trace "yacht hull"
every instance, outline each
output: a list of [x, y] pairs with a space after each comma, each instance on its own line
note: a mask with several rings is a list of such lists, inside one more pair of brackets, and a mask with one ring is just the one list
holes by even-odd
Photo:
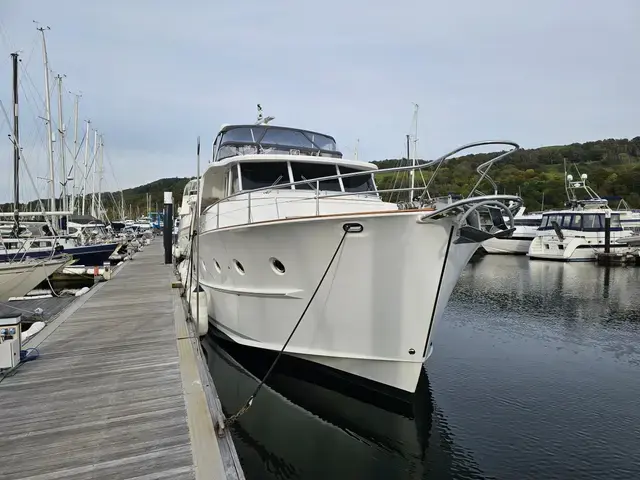
[[230, 339], [242, 345], [276, 351], [281, 349], [309, 301], [344, 234], [343, 225], [355, 223], [362, 226], [362, 231], [347, 234], [323, 282], [286, 349], [288, 354], [367, 379], [406, 392], [414, 392], [425, 360], [428, 355], [434, 325], [441, 316], [461, 272], [478, 247], [479, 243], [456, 243], [458, 225], [452, 216], [418, 224], [418, 218], [424, 214], [394, 211], [375, 214], [337, 215], [261, 223], [206, 231], [200, 237], [200, 283], [206, 294], [210, 322]]
[[[73, 257], [76, 265], [91, 266], [103, 266], [104, 263], [109, 261], [110, 256], [114, 253], [119, 244], [116, 243], [101, 244], [61, 248], [58, 253], [67, 253]], [[0, 262], [8, 262], [14, 259], [26, 258], [37, 259], [42, 259], [51, 257], [51, 248], [31, 248], [27, 250], [22, 250], [17, 253], [10, 253], [0, 254]]]
[[48, 277], [71, 262], [71, 258], [66, 257], [47, 260], [30, 260], [19, 262], [4, 264], [0, 264], [0, 301], [6, 301], [11, 297], [15, 297], [24, 296]]
[[179, 228], [174, 250], [174, 256], [179, 260], [188, 256], [190, 252], [190, 232], [192, 228], [191, 222], [192, 222], [192, 214], [187, 214], [180, 217]]
[[501, 254], [524, 255], [528, 253], [532, 238], [500, 238], [496, 237], [484, 241], [482, 245], [487, 254]]
[[[529, 259], [550, 260], [570, 262], [585, 262], [596, 261], [598, 252], [604, 252], [605, 245], [596, 240], [591, 243], [582, 238], [576, 237], [569, 237], [562, 240], [555, 238], [544, 236], [540, 236], [532, 241], [528, 253]], [[629, 247], [625, 244], [620, 245], [612, 242], [610, 245], [610, 250], [613, 254], [617, 252], [622, 253], [629, 250]]]

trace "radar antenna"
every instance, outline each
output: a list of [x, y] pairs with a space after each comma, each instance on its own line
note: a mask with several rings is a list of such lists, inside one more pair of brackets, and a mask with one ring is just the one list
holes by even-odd
[[272, 116], [263, 117], [263, 112], [261, 104], [257, 104], [257, 111], [258, 113], [257, 118], [256, 125], [265, 125], [274, 120], [276, 118]]

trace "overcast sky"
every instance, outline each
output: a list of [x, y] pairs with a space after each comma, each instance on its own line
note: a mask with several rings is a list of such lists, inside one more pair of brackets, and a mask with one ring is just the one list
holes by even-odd
[[[80, 120], [88, 119], [104, 135], [106, 188], [120, 187], [131, 187], [163, 177], [195, 174], [195, 138], [202, 136], [204, 162], [209, 158], [212, 141], [221, 123], [254, 122], [257, 102], [280, 123], [334, 134], [342, 151], [350, 157], [359, 138], [359, 159], [374, 160], [400, 156], [411, 125], [413, 102], [420, 105], [418, 156], [432, 158], [462, 143], [490, 138], [511, 138], [526, 147], [640, 135], [640, 0], [508, 0], [408, 1], [350, 0], [314, 2], [270, 0], [223, 1], [113, 0], [106, 2], [33, 0], [0, 1], [0, 99], [11, 108], [11, 51], [22, 50], [22, 145], [33, 176], [47, 175], [44, 121], [44, 86], [40, 38], [33, 19], [52, 28], [46, 32], [51, 71], [65, 75], [65, 90], [81, 91]], [[7, 137], [9, 129], [0, 111], [0, 200], [10, 199], [11, 146]], [[65, 116], [72, 150], [73, 96], [65, 93]], [[45, 180], [35, 180], [45, 190]]]

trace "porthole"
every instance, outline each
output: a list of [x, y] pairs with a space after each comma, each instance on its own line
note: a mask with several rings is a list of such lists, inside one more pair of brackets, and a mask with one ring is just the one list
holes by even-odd
[[238, 260], [234, 259], [233, 262], [238, 273], [242, 275], [246, 274], [243, 266]]
[[215, 268], [218, 273], [221, 273], [221, 267], [219, 263], [216, 259], [213, 259]]
[[281, 261], [274, 257], [271, 257], [269, 260], [272, 268], [275, 273], [280, 275], [284, 274], [286, 270], [284, 265]]

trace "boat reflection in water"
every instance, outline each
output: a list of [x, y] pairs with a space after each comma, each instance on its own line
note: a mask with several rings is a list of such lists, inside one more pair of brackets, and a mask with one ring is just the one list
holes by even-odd
[[[433, 478], [479, 479], [485, 477], [469, 455], [455, 446], [445, 420], [434, 404], [427, 376], [423, 371], [415, 394], [409, 403], [377, 397], [359, 387], [314, 369], [311, 363], [283, 355], [268, 381], [254, 401], [252, 406], [232, 427], [235, 443], [248, 479], [288, 479], [293, 478], [316, 479], [372, 479]], [[210, 336], [202, 342], [211, 372], [226, 414], [233, 414], [249, 397], [275, 357], [273, 352], [250, 349]]]

